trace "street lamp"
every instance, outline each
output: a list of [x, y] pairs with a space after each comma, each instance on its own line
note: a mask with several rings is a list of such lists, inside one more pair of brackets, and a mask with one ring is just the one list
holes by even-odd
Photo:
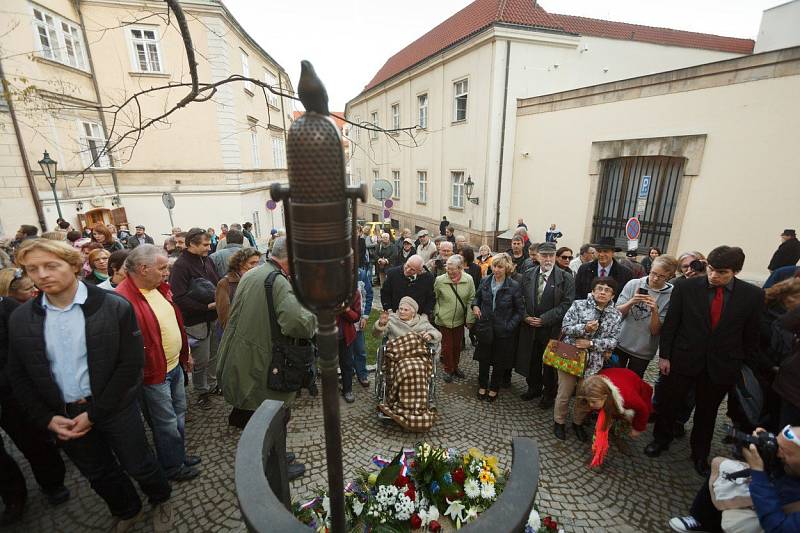
[[474, 190], [475, 183], [472, 181], [471, 174], [467, 179], [465, 186], [465, 191], [467, 200], [478, 206], [479, 203], [479, 198], [471, 196]]
[[59, 218], [63, 218], [56, 191], [57, 173], [57, 162], [51, 159], [47, 151], [45, 151], [43, 155], [43, 159], [38, 162], [45, 176], [45, 178], [51, 187], [58, 213]]

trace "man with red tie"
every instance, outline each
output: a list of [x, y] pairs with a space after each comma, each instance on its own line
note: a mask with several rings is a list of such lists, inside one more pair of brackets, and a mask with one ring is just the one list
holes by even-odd
[[707, 276], [697, 276], [676, 284], [673, 290], [669, 308], [661, 332], [659, 360], [659, 367], [664, 380], [663, 405], [660, 405], [653, 432], [654, 440], [644, 450], [649, 457], [657, 457], [663, 451], [667, 450], [672, 439], [677, 408], [691, 389], [695, 390], [696, 402], [694, 421], [690, 443], [695, 470], [702, 475], [707, 475], [709, 469], [708, 460], [718, 409], [722, 401], [738, 380], [744, 359], [756, 358], [759, 338], [759, 319], [764, 299], [763, 290], [735, 277], [742, 268], [746, 256], [740, 247], [718, 246], [708, 256]]

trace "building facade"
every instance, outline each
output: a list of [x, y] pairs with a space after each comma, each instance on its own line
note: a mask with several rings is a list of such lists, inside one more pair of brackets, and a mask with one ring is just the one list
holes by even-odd
[[768, 274], [766, 267], [784, 228], [798, 228], [800, 165], [795, 153], [800, 140], [800, 46], [702, 65], [518, 101], [511, 201], [511, 211], [529, 213], [529, 226], [543, 228], [556, 221], [565, 237], [559, 242], [574, 247], [602, 236], [614, 236], [621, 247], [626, 246], [625, 223], [635, 212], [643, 180], [649, 181], [641, 223], [640, 252], [652, 244], [673, 255], [694, 249], [705, 254], [720, 244], [742, 246], [747, 256], [742, 277], [762, 281]]
[[[530, 209], [512, 208], [512, 170], [515, 159], [516, 99], [735, 57], [752, 52], [753, 41], [546, 13], [537, 3], [521, 0], [477, 0], [390, 58], [360, 94], [346, 105], [347, 119], [391, 129], [415, 127], [411, 130], [383, 134], [356, 128], [351, 129], [353, 181], [372, 185], [376, 179], [385, 179], [394, 185], [391, 215], [393, 226], [434, 229], [443, 214], [474, 242], [491, 242], [496, 235], [516, 224], [517, 217], [530, 218]], [[374, 221], [383, 217], [381, 203], [372, 197], [365, 211]], [[465, 183], [474, 183], [471, 202], [466, 196]]]
[[[163, 2], [114, 0], [7, 0], [0, 35], [0, 51], [5, 97], [0, 105], [0, 232], [12, 233], [20, 223], [54, 226], [57, 215], [53, 194], [38, 165], [44, 151], [58, 162], [57, 193], [63, 217], [77, 226], [97, 222], [144, 224], [152, 235], [169, 232], [170, 220], [160, 196], [167, 191], [175, 197], [174, 224], [185, 227], [252, 221], [257, 233], [268, 235], [270, 227], [282, 226], [281, 205], [273, 212], [266, 210], [269, 183], [286, 179], [285, 133], [291, 123], [292, 101], [244, 81], [220, 85], [211, 100], [194, 102], [159, 119], [188, 93], [190, 78], [184, 43], [177, 24]], [[200, 83], [213, 83], [237, 74], [263, 81], [286, 95], [294, 92], [285, 70], [245, 32], [219, 0], [182, 0], [193, 43]], [[112, 143], [122, 140], [113, 151], [105, 152], [106, 138]], [[154, 119], [153, 123], [138, 135], [137, 127]]]

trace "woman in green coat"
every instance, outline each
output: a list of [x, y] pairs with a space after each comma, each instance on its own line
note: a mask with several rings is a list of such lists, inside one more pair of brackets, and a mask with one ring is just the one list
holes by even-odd
[[475, 287], [472, 277], [465, 273], [463, 267], [463, 260], [461, 256], [453, 255], [447, 261], [445, 267], [446, 273], [437, 277], [434, 284], [435, 310], [434, 308], [435, 322], [442, 334], [442, 356], [444, 363], [444, 382], [453, 382], [454, 377], [465, 378], [464, 374], [458, 369], [460, 354], [464, 339], [464, 326], [471, 326], [475, 320], [475, 316], [470, 306], [475, 296]]

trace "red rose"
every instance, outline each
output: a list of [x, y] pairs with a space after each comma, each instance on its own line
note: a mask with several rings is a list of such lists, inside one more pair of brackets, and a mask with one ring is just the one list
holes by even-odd
[[430, 522], [428, 526], [430, 531], [434, 533], [435, 533], [441, 530], [441, 526], [439, 522], [435, 520], [434, 520]]
[[405, 494], [412, 502], [415, 501], [415, 492], [414, 488], [409, 486], [407, 490], [406, 489]]
[[463, 484], [465, 480], [465, 474], [462, 468], [456, 468], [452, 473], [452, 475], [453, 481], [459, 484]]
[[401, 488], [409, 484], [409, 478], [405, 476], [401, 475], [400, 474], [396, 480], [395, 479], [394, 486]]
[[420, 528], [422, 524], [422, 521], [418, 514], [413, 514], [411, 518], [411, 527], [414, 531], [415, 530]]

